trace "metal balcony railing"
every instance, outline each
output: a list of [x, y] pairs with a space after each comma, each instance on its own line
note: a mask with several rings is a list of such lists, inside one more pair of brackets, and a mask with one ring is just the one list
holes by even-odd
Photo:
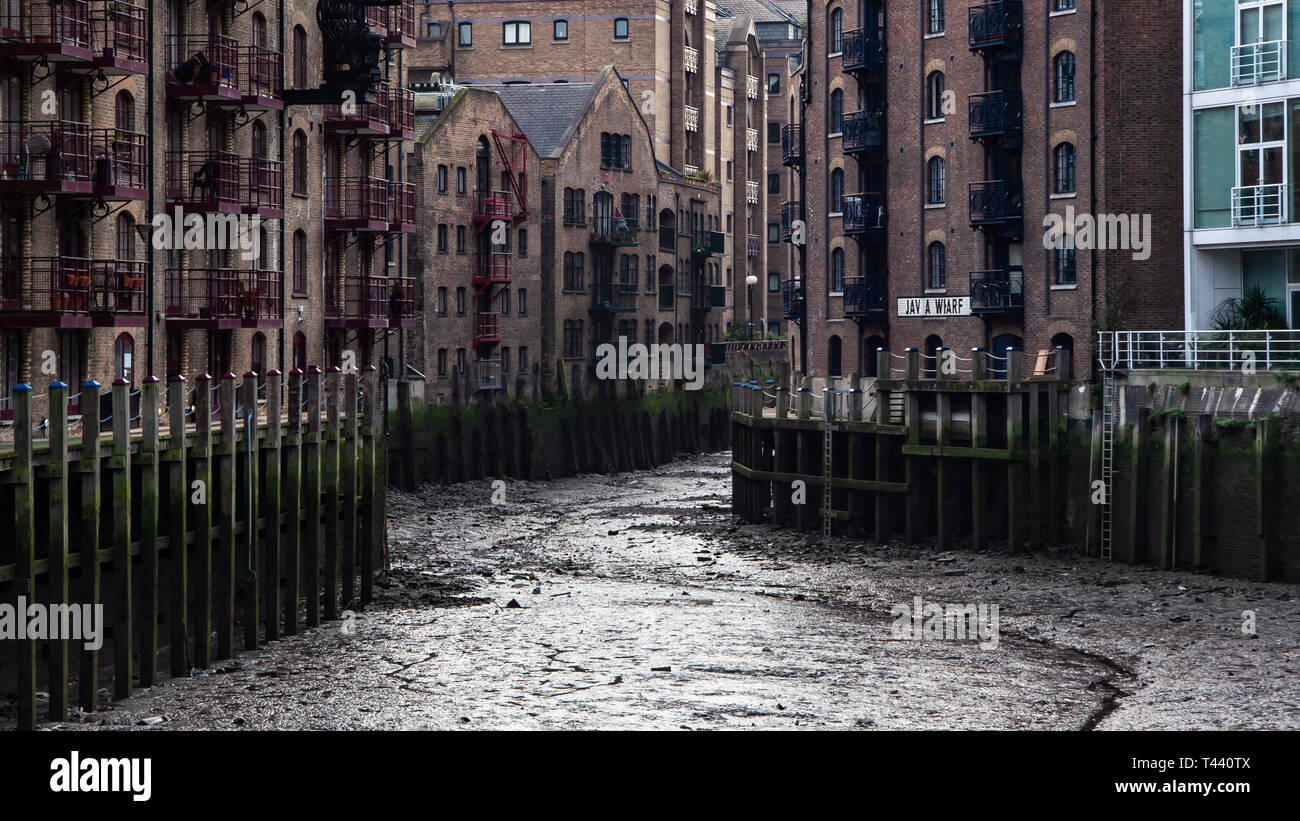
[[697, 282], [691, 293], [691, 310], [699, 312], [708, 312], [726, 309], [726, 287], [719, 285], [709, 285]]
[[874, 274], [846, 278], [843, 296], [844, 316], [855, 318], [882, 315], [886, 312], [887, 284], [884, 274]]
[[690, 105], [684, 105], [683, 110], [685, 131], [694, 132], [699, 130], [699, 121], [700, 113], [698, 108]]
[[1004, 0], [972, 7], [968, 11], [968, 26], [969, 48], [975, 50], [990, 48], [1017, 48], [1022, 44], [1024, 20], [1023, 3], [1019, 0]]
[[591, 312], [631, 312], [636, 310], [637, 293], [634, 287], [622, 283], [610, 282], [593, 282], [592, 287], [592, 295]]
[[725, 254], [725, 235], [720, 231], [698, 230], [693, 233], [693, 241], [692, 248], [694, 254], [702, 256], [721, 256]]
[[95, 62], [104, 68], [138, 71], [147, 70], [148, 50], [147, 11], [145, 7], [117, 0], [100, 0], [91, 7], [91, 42]]
[[885, 223], [884, 194], [872, 192], [846, 195], [843, 200], [842, 210], [843, 218], [843, 230], [845, 234], [855, 234], [883, 228]]
[[970, 277], [970, 290], [971, 312], [977, 314], [993, 314], [1014, 313], [1023, 311], [1023, 271], [1019, 268], [1006, 268], [971, 272]]
[[1288, 186], [1283, 183], [1257, 186], [1239, 186], [1231, 189], [1231, 218], [1233, 227], [1250, 227], [1282, 224], [1288, 221], [1287, 210], [1287, 194]]
[[382, 38], [386, 38], [388, 31], [388, 8], [385, 6], [366, 6], [364, 14], [366, 22], [372, 33], [376, 34]]
[[803, 318], [805, 307], [805, 296], [803, 283], [801, 279], [790, 279], [783, 282], [782, 287], [782, 301], [783, 315], [786, 319], [799, 320]]
[[1023, 100], [1021, 91], [998, 90], [970, 95], [968, 99], [968, 119], [970, 138], [975, 139], [1013, 135], [1019, 135], [1023, 129]]
[[627, 246], [636, 245], [638, 229], [626, 219], [609, 216], [598, 216], [593, 218], [590, 244], [596, 246]]
[[165, 299], [168, 321], [192, 320], [201, 322], [227, 320], [241, 323], [276, 322], [281, 319], [281, 279], [277, 271], [245, 270], [226, 267], [167, 269]]
[[387, 7], [386, 34], [386, 43], [390, 46], [396, 48], [414, 48], [416, 35], [416, 18], [413, 0], [401, 0], [401, 2]]
[[390, 316], [389, 293], [389, 278], [381, 276], [363, 275], [338, 277], [327, 276], [325, 288], [325, 312], [327, 319], [374, 327], [380, 326]]
[[391, 231], [398, 231], [413, 230], [415, 223], [416, 199], [417, 194], [416, 187], [413, 183], [403, 182], [388, 182], [388, 219]]
[[375, 83], [374, 89], [376, 100], [372, 103], [356, 101], [345, 112], [343, 104], [326, 105], [324, 111], [324, 123], [327, 130], [371, 136], [382, 136], [387, 134], [390, 128], [390, 91], [388, 83]]
[[1300, 371], [1300, 329], [1239, 331], [1211, 330], [1127, 331], [1099, 332], [1098, 358], [1103, 369], [1149, 369], [1242, 370], [1243, 362], [1250, 361], [1258, 370], [1277, 370]]
[[975, 226], [1002, 224], [1023, 220], [1024, 205], [1022, 192], [1019, 185], [1000, 180], [969, 184], [969, 212], [971, 224]]
[[748, 204], [754, 205], [759, 202], [759, 183], [756, 181], [748, 180], [746, 183], [746, 200]]
[[683, 167], [683, 172], [685, 176], [690, 177], [698, 176], [700, 173], [700, 169], [697, 165], [686, 163]]
[[842, 47], [842, 67], [845, 72], [866, 71], [877, 71], [883, 69], [885, 57], [885, 40], [883, 27], [873, 26], [844, 32]]
[[86, 0], [67, 0], [59, 3], [33, 2], [6, 2], [0, 14], [0, 54], [7, 56], [35, 58], [52, 56], [56, 59], [90, 59], [91, 40], [90, 5]]
[[690, 46], [683, 46], [683, 64], [685, 72], [698, 73], [699, 69], [699, 50]]
[[697, 14], [698, 8], [698, 0], [685, 0], [684, 5], [685, 13], [693, 15]]
[[514, 210], [512, 206], [512, 193], [507, 191], [490, 191], [475, 193], [474, 216], [477, 220], [513, 220]]
[[66, 183], [91, 183], [95, 167], [91, 163], [92, 149], [92, 128], [86, 123], [64, 120], [0, 122], [0, 178], [22, 188], [59, 190]]
[[404, 139], [414, 139], [415, 117], [414, 94], [411, 90], [403, 88], [395, 88], [388, 91], [389, 109], [388, 121], [391, 133]]
[[383, 178], [373, 177], [339, 177], [327, 176], [325, 180], [324, 215], [326, 220], [342, 222], [344, 228], [366, 228], [372, 230], [386, 230], [389, 222], [389, 182]]
[[211, 210], [235, 213], [243, 203], [245, 195], [242, 185], [242, 170], [244, 159], [232, 153], [217, 151], [168, 151], [166, 155], [167, 198], [182, 205], [188, 210], [200, 211]]
[[13, 260], [7, 265], [0, 300], [0, 310], [8, 312], [53, 312], [66, 315], [89, 315], [94, 305], [90, 259], [76, 257], [56, 256], [30, 258], [25, 267], [21, 261]]
[[782, 161], [785, 166], [800, 168], [803, 162], [802, 127], [800, 124], [787, 124], [782, 127], [781, 132]]
[[746, 145], [747, 151], [758, 151], [759, 147], [759, 133], [757, 129], [753, 128], [746, 128]]
[[473, 285], [480, 286], [495, 284], [508, 284], [511, 280], [511, 254], [503, 252], [476, 253], [474, 261]]
[[788, 201], [782, 204], [780, 223], [781, 237], [783, 242], [788, 242], [791, 240], [795, 222], [802, 219], [802, 205], [801, 201]]
[[1287, 43], [1284, 39], [1232, 46], [1230, 58], [1231, 80], [1233, 86], [1250, 85], [1287, 79]]
[[752, 99], [758, 99], [759, 94], [760, 82], [759, 77], [752, 75], [747, 75], [746, 80], [746, 88], [747, 98]]
[[841, 129], [842, 139], [842, 149], [845, 154], [852, 154], [868, 150], [883, 148], [884, 136], [883, 130], [884, 116], [882, 111], [859, 111], [847, 113], [843, 116]]
[[92, 180], [98, 194], [111, 198], [143, 198], [147, 196], [148, 140], [145, 134], [127, 131], [115, 128], [97, 128], [91, 130]]
[[240, 47], [240, 56], [243, 75], [240, 85], [241, 101], [246, 108], [280, 108], [283, 88], [283, 56], [281, 52], [254, 45], [245, 45]]
[[92, 312], [121, 316], [133, 315], [139, 317], [147, 316], [146, 304], [148, 268], [146, 260], [91, 260], [90, 266], [92, 297]]
[[261, 158], [246, 158], [240, 159], [243, 170], [242, 183], [245, 209], [268, 218], [277, 218], [283, 214], [283, 165], [280, 161]]
[[746, 244], [747, 256], [752, 257], [758, 257], [760, 254], [761, 244], [761, 240], [759, 236], [754, 234], [746, 234]]
[[240, 49], [238, 41], [231, 37], [214, 33], [171, 35], [168, 40], [168, 52], [173, 63], [167, 74], [167, 92], [169, 96], [184, 99], [200, 99], [212, 102], [241, 101], [240, 72]]
[[404, 324], [413, 321], [416, 317], [416, 279], [412, 277], [389, 277], [389, 321]]

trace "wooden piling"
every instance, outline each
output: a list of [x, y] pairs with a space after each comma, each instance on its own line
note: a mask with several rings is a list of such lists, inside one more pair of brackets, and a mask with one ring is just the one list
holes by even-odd
[[1146, 465], [1145, 444], [1149, 422], [1149, 411], [1145, 408], [1137, 408], [1131, 429], [1130, 460], [1129, 517], [1126, 527], [1126, 540], [1128, 544], [1128, 560], [1130, 564], [1136, 564], [1144, 558], [1144, 537], [1146, 521], [1145, 514], [1147, 486], [1145, 480]]
[[284, 592], [283, 599], [283, 633], [291, 636], [299, 631], [300, 554], [302, 523], [301, 449], [303, 372], [296, 368], [289, 372], [287, 399], [287, 432], [282, 443], [285, 476], [284, 487], [285, 535], [283, 547], [282, 564]]
[[[62, 611], [61, 606], [69, 602], [68, 487], [67, 467], [68, 451], [67, 407], [68, 386], [59, 380], [49, 386], [49, 432], [47, 461], [44, 471], [47, 483], [47, 558], [48, 574], [47, 599], [51, 614]], [[56, 630], [51, 616], [51, 637], [49, 641], [48, 690], [49, 721], [65, 721], [68, 710], [68, 643], [65, 630]]]
[[[14, 407], [14, 453], [11, 474], [14, 486], [15, 532], [15, 591], [17, 596], [31, 602], [35, 595], [35, 549], [34, 476], [32, 462], [32, 446], [33, 432], [30, 386], [20, 383], [14, 387], [12, 402]], [[19, 730], [34, 730], [36, 722], [36, 641], [25, 635], [17, 644], [17, 661], [16, 670], [17, 706], [16, 719]]]
[[952, 394], [944, 390], [936, 395], [936, 440], [941, 454], [935, 459], [936, 487], [935, 511], [936, 515], [936, 539], [939, 549], [948, 549], [952, 543], [954, 527], [953, 518], [954, 507], [949, 500], [955, 489], [952, 484], [950, 459], [942, 454], [942, 449], [950, 443], [952, 418]]
[[1193, 434], [1194, 438], [1193, 461], [1193, 515], [1192, 558], [1193, 568], [1200, 569], [1206, 567], [1209, 550], [1210, 483], [1209, 478], [1212, 467], [1212, 450], [1213, 416], [1209, 414], [1200, 414], [1195, 417]]
[[216, 511], [218, 536], [215, 556], [214, 597], [215, 620], [217, 632], [217, 658], [229, 658], [234, 656], [236, 576], [236, 452], [237, 448], [236, 423], [238, 414], [235, 395], [235, 374], [228, 372], [221, 376], [218, 391], [220, 415], [218, 441], [214, 449], [213, 459], [218, 506]]
[[364, 398], [364, 414], [361, 424], [361, 447], [360, 474], [363, 498], [361, 528], [361, 586], [360, 593], [362, 605], [369, 604], [373, 599], [374, 572], [377, 548], [376, 529], [383, 524], [376, 521], [376, 511], [372, 502], [376, 495], [376, 427], [382, 404], [380, 400], [378, 374], [374, 366], [368, 365], [363, 368], [362, 379]]
[[118, 699], [130, 697], [133, 691], [132, 654], [132, 602], [131, 511], [131, 447], [130, 434], [131, 424], [129, 383], [122, 379], [116, 379], [112, 387], [112, 415], [113, 444], [109, 464], [111, 478], [113, 509], [113, 547], [114, 593], [113, 597], [114, 697]]
[[340, 446], [341, 474], [341, 494], [344, 501], [343, 506], [341, 557], [341, 568], [342, 582], [341, 593], [342, 607], [346, 610], [355, 606], [356, 588], [356, 566], [358, 523], [358, 482], [359, 392], [358, 375], [355, 370], [344, 374], [343, 386], [344, 418]]
[[266, 521], [264, 542], [262, 546], [263, 566], [261, 589], [263, 598], [263, 616], [265, 636], [268, 641], [280, 639], [281, 631], [281, 561], [282, 539], [281, 488], [282, 458], [281, 444], [282, 374], [278, 369], [268, 371], [266, 382], [266, 409], [267, 426], [262, 445], [263, 455], [263, 486], [262, 507]]
[[[327, 422], [323, 455], [323, 469], [325, 504], [324, 597], [324, 619], [333, 621], [339, 617], [338, 598], [338, 579], [340, 548], [339, 518], [340, 510], [339, 488], [340, 416], [342, 382], [340, 368], [331, 366], [327, 371]], [[407, 449], [405, 464], [410, 472], [409, 481], [414, 486], [414, 449]], [[407, 420], [409, 436], [411, 421]]]
[[1179, 422], [1174, 415], [1165, 416], [1165, 424], [1161, 471], [1160, 536], [1158, 563], [1161, 569], [1172, 569], [1174, 564], [1176, 515], [1174, 500], [1178, 478], [1175, 470], [1176, 454], [1179, 443], [1177, 430]]
[[244, 603], [243, 614], [244, 648], [248, 650], [256, 649], [260, 640], [259, 561], [260, 547], [258, 525], [260, 514], [260, 452], [258, 432], [260, 425], [258, 414], [258, 373], [251, 371], [244, 373], [242, 391], [244, 399], [242, 417], [243, 444], [241, 451], [244, 462], [243, 476], [245, 484], [241, 494], [245, 512], [245, 525], [238, 570]]
[[170, 585], [168, 608], [170, 672], [173, 678], [187, 674], [191, 657], [188, 646], [190, 621], [188, 588], [189, 582], [187, 532], [187, 510], [190, 504], [190, 492], [187, 474], [187, 447], [186, 443], [187, 391], [184, 377], [175, 374], [170, 380], [168, 390], [169, 431], [167, 447], [162, 456], [168, 467], [168, 514], [167, 518]]
[[204, 372], [195, 378], [194, 398], [196, 431], [190, 457], [192, 464], [188, 503], [190, 507], [187, 518], [195, 534], [190, 569], [194, 594], [191, 603], [194, 638], [193, 664], [196, 669], [207, 669], [212, 663], [212, 581], [213, 561], [211, 527], [211, 459], [212, 377]]
[[[982, 459], [972, 457], [970, 461], [971, 481], [970, 497], [971, 501], [972, 547], [976, 550], [982, 550], [987, 546], [989, 537], [988, 512], [986, 508], [987, 494], [985, 484], [985, 476], [986, 470]], [[972, 448], [987, 448], [989, 437], [988, 400], [986, 395], [979, 393], [971, 393], [971, 415], [970, 419]], [[976, 363], [972, 370], [982, 371], [984, 358], [979, 348], [973, 356]]]
[[1256, 420], [1255, 465], [1256, 493], [1256, 523], [1258, 551], [1258, 580], [1262, 582], [1272, 581], [1274, 577], [1274, 522], [1275, 512], [1272, 508], [1277, 500], [1269, 498], [1274, 493], [1276, 456], [1274, 449], [1275, 436], [1274, 432], [1275, 422], [1267, 417]]
[[159, 380], [151, 375], [143, 379], [140, 391], [140, 418], [142, 434], [136, 461], [140, 478], [139, 523], [140, 565], [137, 577], [140, 581], [137, 648], [139, 659], [138, 679], [141, 687], [152, 687], [157, 681], [158, 628], [159, 614], [159, 498], [161, 483], [159, 443]]
[[[99, 403], [99, 383], [92, 380], [81, 385], [82, 407], [91, 409], [89, 421], [83, 413], [83, 431], [79, 465], [81, 495], [76, 536], [80, 565], [79, 601], [84, 605], [92, 607], [101, 603], [99, 551], [101, 520], [101, 493], [99, 429], [97, 416]], [[98, 707], [98, 650], [86, 648], [84, 643], [80, 650], [78, 668], [78, 702], [83, 712], [92, 712]]]
[[321, 501], [322, 383], [322, 372], [317, 366], [310, 366], [307, 372], [306, 381], [307, 428], [302, 439], [302, 471], [304, 504], [306, 515], [306, 527], [302, 551], [302, 576], [306, 601], [306, 624], [313, 627], [319, 625], [321, 612], [321, 526], [322, 508]]

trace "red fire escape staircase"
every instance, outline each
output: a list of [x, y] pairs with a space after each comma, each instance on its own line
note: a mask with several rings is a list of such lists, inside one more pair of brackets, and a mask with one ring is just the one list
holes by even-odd
[[490, 242], [479, 236], [484, 228], [499, 220], [504, 220], [513, 228], [528, 218], [526, 182], [526, 135], [519, 133], [509, 135], [493, 130], [492, 138], [505, 175], [508, 190], [479, 192], [474, 208], [473, 227], [479, 250], [476, 254], [472, 282], [479, 311], [475, 318], [473, 333], [473, 344], [482, 359], [489, 359], [491, 349], [501, 341], [497, 307], [501, 293], [511, 282], [511, 258], [508, 252], [494, 251]]

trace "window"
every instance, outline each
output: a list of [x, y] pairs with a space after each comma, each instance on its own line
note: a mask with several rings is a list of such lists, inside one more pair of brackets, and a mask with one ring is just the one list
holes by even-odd
[[573, 200], [574, 189], [566, 187], [563, 191], [562, 196], [562, 219], [564, 225], [571, 225], [575, 224], [575, 208]]
[[467, 230], [465, 225], [458, 225], [456, 231], [456, 238], [457, 254], [466, 254], [467, 238]]
[[1059, 247], [1054, 251], [1054, 284], [1064, 286], [1077, 284], [1077, 277], [1075, 247], [1074, 237], [1070, 234], [1065, 234]]
[[456, 169], [456, 175], [457, 195], [465, 195], [467, 192], [467, 177], [466, 170], [463, 166]]
[[510, 21], [503, 23], [503, 45], [531, 45], [531, 26], [530, 22], [522, 21]]
[[933, 157], [927, 163], [927, 204], [943, 204], [945, 200], [945, 187], [946, 165], [943, 157]]
[[926, 28], [927, 34], [933, 35], [943, 33], [945, 29], [944, 12], [944, 0], [928, 0], [927, 17], [927, 24]]
[[553, 39], [557, 41], [568, 41], [568, 24], [567, 20], [556, 20], [553, 24]]
[[115, 96], [115, 125], [117, 129], [125, 131], [134, 131], [134, 98], [128, 91], [122, 90]]
[[306, 195], [308, 174], [307, 169], [307, 136], [302, 130], [295, 130], [293, 137], [293, 194]]
[[133, 339], [128, 333], [122, 333], [117, 337], [114, 347], [115, 378], [124, 380], [129, 384], [133, 383]]
[[437, 224], [437, 249], [438, 253], [447, 253], [448, 249], [448, 226], [445, 224]]
[[734, 106], [728, 105], [724, 105], [726, 125], [729, 127], [733, 127], [733, 118]]
[[305, 295], [307, 291], [307, 240], [306, 233], [300, 229], [293, 234], [293, 267], [292, 288], [294, 294]]
[[781, 289], [781, 285], [780, 274], [775, 272], [769, 272], [768, 277], [768, 291], [771, 293], [778, 293]]
[[768, 177], [767, 194], [780, 194], [781, 175], [777, 172], [769, 172]]
[[780, 227], [778, 223], [768, 223], [768, 244], [778, 244], [780, 241]]
[[841, 133], [843, 125], [843, 94], [841, 89], [835, 89], [830, 95], [829, 118], [829, 133], [833, 135]]
[[510, 289], [507, 287], [500, 292], [500, 298], [499, 313], [504, 316], [509, 316], [510, 312]]
[[842, 213], [843, 208], [844, 190], [844, 174], [843, 170], [838, 168], [833, 170], [830, 177], [829, 194], [829, 212], [837, 214]]
[[522, 258], [527, 257], [527, 242], [528, 234], [526, 229], [520, 228], [518, 231], [518, 235], [517, 250], [518, 256]]
[[462, 22], [458, 24], [458, 46], [465, 48], [472, 47], [472, 24], [468, 22]]
[[584, 273], [585, 259], [584, 254], [580, 252], [574, 253], [566, 252], [564, 256], [564, 291], [582, 291], [584, 287]]
[[767, 142], [770, 144], [779, 144], [781, 140], [781, 123], [777, 122], [769, 122], [767, 128]]
[[927, 290], [941, 290], [946, 289], [946, 246], [940, 242], [932, 242], [927, 249], [927, 274], [925, 286]]
[[1075, 147], [1070, 143], [1062, 143], [1054, 149], [1055, 193], [1059, 194], [1074, 193], [1076, 189], [1075, 166]]
[[1053, 11], [1070, 11], [1076, 9], [1076, 0], [1053, 0]]
[[527, 369], [528, 355], [528, 350], [527, 346], [520, 346], [518, 350], [518, 365], [520, 373], [526, 373]]
[[845, 283], [845, 254], [843, 248], [836, 248], [832, 250], [831, 259], [831, 269], [830, 288], [832, 292], [843, 292]]
[[1059, 103], [1072, 102], [1076, 100], [1075, 73], [1075, 55], [1068, 51], [1063, 51], [1054, 58], [1054, 102]]
[[931, 120], [945, 119], [943, 104], [945, 84], [945, 76], [943, 72], [935, 71], [927, 75], [926, 88], [926, 119]]
[[456, 289], [456, 308], [458, 316], [464, 316], [466, 312], [466, 290], [463, 286]]
[[447, 289], [444, 285], [437, 289], [435, 311], [438, 316], [446, 316], [448, 311]]
[[563, 332], [563, 357], [568, 358], [581, 358], [583, 347], [583, 320], [565, 320]]
[[438, 193], [446, 194], [448, 186], [448, 167], [445, 165], [438, 165], [437, 170], [437, 187]]
[[[527, 315], [527, 289], [519, 289], [517, 293], [516, 303], [517, 305], [517, 312], [519, 316], [523, 316]], [[521, 347], [521, 357], [523, 351], [527, 349]]]
[[776, 95], [780, 94], [781, 77], [779, 73], [769, 73], [767, 76], [767, 93], [770, 95]]
[[501, 371], [503, 376], [508, 376], [510, 369], [511, 359], [509, 347], [502, 347], [500, 355], [501, 361]]
[[829, 24], [828, 41], [830, 45], [830, 54], [838, 54], [842, 52], [843, 46], [843, 16], [842, 9], [837, 8], [831, 11], [829, 18]]
[[447, 374], [447, 348], [440, 348], [437, 352], [437, 375], [444, 378]]
[[295, 88], [302, 89], [307, 87], [307, 36], [304, 27], [300, 25], [295, 25], [292, 36], [294, 52], [293, 54], [292, 75], [293, 84]]
[[629, 36], [628, 18], [615, 18], [614, 23], [614, 39], [627, 39]]
[[731, 160], [726, 160], [725, 165], [726, 181], [732, 181], [734, 177], [734, 162]]

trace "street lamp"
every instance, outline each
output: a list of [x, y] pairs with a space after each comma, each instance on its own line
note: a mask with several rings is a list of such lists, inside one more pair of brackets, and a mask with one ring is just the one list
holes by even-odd
[[746, 276], [748, 308], [749, 332], [749, 338], [753, 340], [754, 317], [752, 291], [754, 286], [758, 281], [757, 275], [751, 274]]

